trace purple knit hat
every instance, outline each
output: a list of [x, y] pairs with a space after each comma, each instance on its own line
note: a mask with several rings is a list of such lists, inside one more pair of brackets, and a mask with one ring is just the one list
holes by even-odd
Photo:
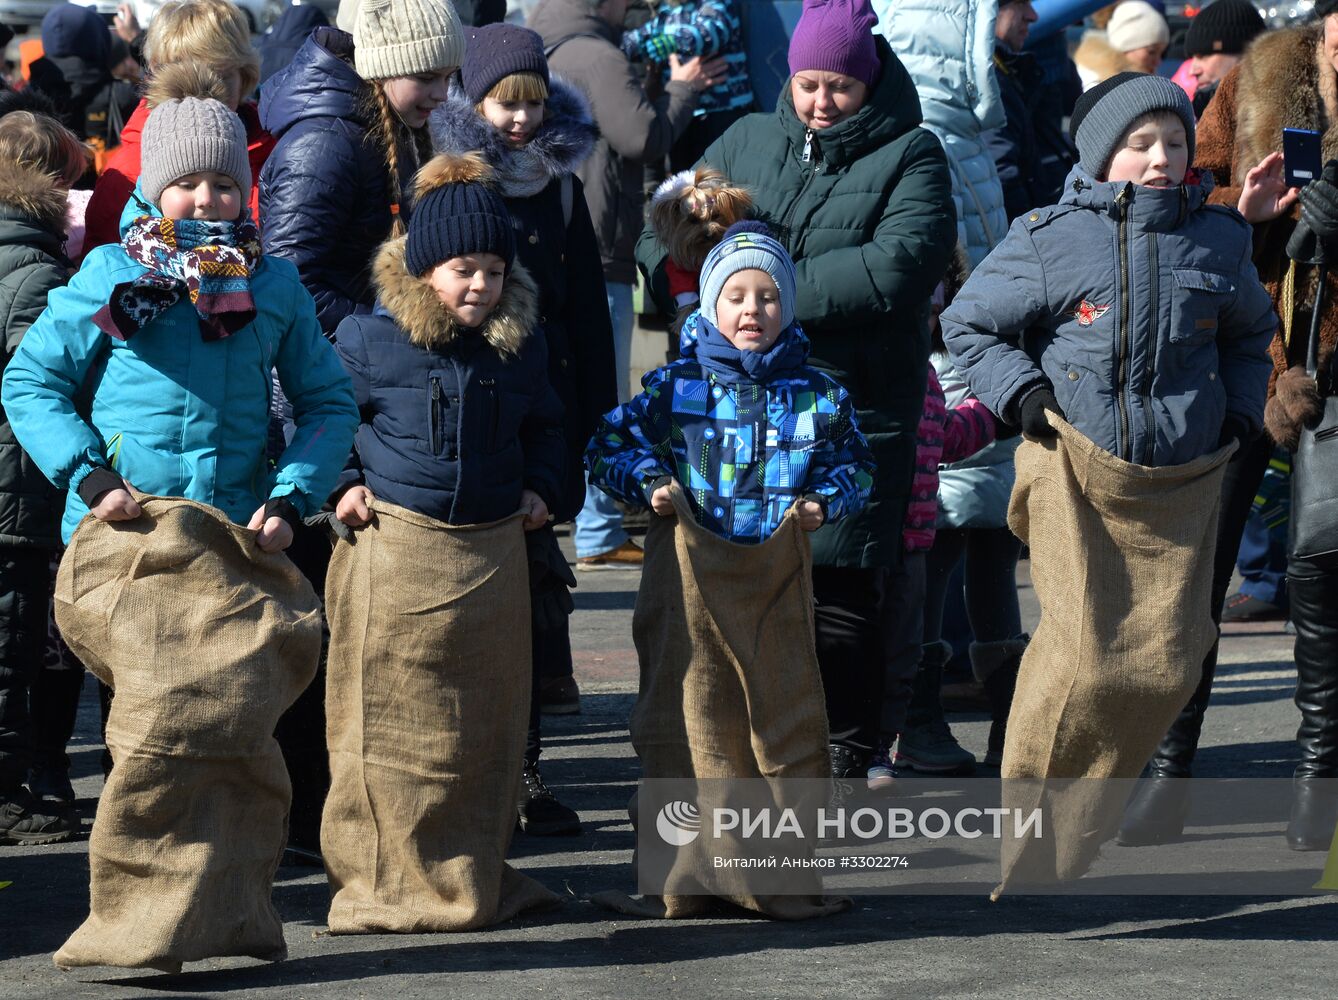
[[819, 70], [839, 73], [856, 78], [871, 88], [877, 80], [881, 69], [872, 30], [878, 19], [867, 0], [804, 0], [802, 12], [791, 39], [788, 54], [788, 64], [791, 74], [809, 70]]

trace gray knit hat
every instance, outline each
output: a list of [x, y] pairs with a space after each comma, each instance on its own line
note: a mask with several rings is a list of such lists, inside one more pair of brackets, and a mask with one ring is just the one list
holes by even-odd
[[732, 275], [742, 270], [759, 269], [768, 274], [777, 286], [780, 301], [782, 329], [787, 328], [794, 322], [796, 290], [796, 273], [794, 263], [785, 248], [759, 223], [749, 220], [733, 224], [723, 235], [720, 242], [708, 253], [700, 272], [701, 314], [713, 324], [718, 323], [717, 304], [723, 287]]
[[362, 0], [353, 30], [355, 71], [366, 81], [406, 76], [448, 68], [458, 68], [463, 62], [465, 47], [464, 29], [451, 0]]
[[1080, 154], [1079, 164], [1093, 179], [1102, 177], [1132, 124], [1143, 115], [1159, 111], [1167, 111], [1178, 115], [1185, 126], [1189, 165], [1194, 161], [1196, 120], [1191, 102], [1183, 89], [1165, 77], [1125, 71], [1089, 89], [1076, 102], [1070, 121], [1070, 134]]
[[187, 97], [161, 102], [151, 112], [142, 132], [140, 186], [145, 198], [156, 204], [163, 190], [176, 179], [202, 171], [215, 171], [232, 178], [249, 198], [252, 181], [245, 127], [238, 116], [217, 100]]

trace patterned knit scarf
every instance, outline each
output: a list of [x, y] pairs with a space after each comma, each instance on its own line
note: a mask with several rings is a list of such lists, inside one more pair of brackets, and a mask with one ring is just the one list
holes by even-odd
[[195, 308], [204, 341], [224, 339], [253, 320], [256, 312], [250, 289], [251, 274], [261, 255], [257, 228], [247, 219], [235, 221], [173, 220], [145, 215], [136, 220], [123, 237], [122, 246], [130, 258], [148, 269], [148, 273], [114, 287], [108, 303], [93, 316], [95, 324], [112, 338], [125, 341], [186, 295]]

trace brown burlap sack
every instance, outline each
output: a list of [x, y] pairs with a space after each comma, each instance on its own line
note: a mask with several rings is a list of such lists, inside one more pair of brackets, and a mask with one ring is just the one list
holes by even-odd
[[[645, 779], [774, 779], [775, 800], [784, 806], [788, 793], [779, 779], [828, 779], [830, 772], [825, 701], [815, 650], [810, 546], [793, 510], [770, 539], [756, 546], [723, 541], [697, 524], [678, 485], [673, 487], [676, 518], [652, 517], [632, 627], [640, 664], [640, 691], [629, 726]], [[818, 874], [797, 872], [793, 877], [801, 894], [760, 896], [747, 890], [742, 872], [730, 890], [731, 871], [712, 872], [721, 898], [767, 916], [791, 920], [834, 913], [850, 905], [847, 899], [821, 897]], [[708, 896], [673, 895], [635, 900], [604, 892], [595, 901], [634, 915], [684, 917], [703, 912], [712, 903]], [[699, 864], [700, 859], [685, 851], [684, 865]]]
[[271, 903], [271, 884], [285, 844], [291, 787], [273, 732], [279, 717], [310, 681], [316, 669], [321, 641], [319, 606], [314, 591], [285, 555], [260, 552], [253, 532], [233, 524], [217, 509], [182, 499], [137, 497], [145, 513], [137, 520], [112, 524], [85, 518], [61, 562], [55, 593], [55, 619], [67, 643], [94, 674], [115, 690], [105, 738], [116, 763], [101, 796], [90, 842], [91, 915], [54, 956], [58, 967], [101, 965], [179, 970], [183, 961], [236, 954], [278, 960], [286, 954], [281, 922]]
[[1031, 580], [1041, 607], [1041, 619], [1024, 655], [1009, 719], [1002, 767], [1004, 806], [1025, 811], [1045, 807], [1043, 835], [1005, 838], [1002, 857], [1003, 884], [1045, 883], [1082, 876], [1117, 823], [1131, 782], [1103, 780], [1136, 778], [1198, 683], [1202, 661], [1217, 636], [1209, 606], [1221, 482], [1230, 447], [1177, 467], [1149, 468], [1122, 462], [1052, 415], [1057, 438], [1023, 443], [1016, 455], [1017, 478], [1009, 509], [1009, 528], [1030, 547]]
[[372, 523], [357, 533], [355, 543], [338, 542], [327, 575], [326, 598], [330, 631], [326, 701], [331, 786], [323, 814], [322, 849], [333, 895], [328, 924], [334, 933], [424, 932], [472, 929], [502, 921], [529, 907], [554, 903], [558, 897], [505, 863], [514, 827], [530, 702], [531, 646], [528, 562], [519, 515], [491, 524], [456, 527], [377, 500]]

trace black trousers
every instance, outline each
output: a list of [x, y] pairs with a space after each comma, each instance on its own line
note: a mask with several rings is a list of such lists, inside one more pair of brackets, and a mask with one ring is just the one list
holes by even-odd
[[562, 625], [555, 629], [534, 629], [532, 633], [532, 681], [530, 711], [525, 754], [525, 761], [530, 766], [536, 766], [541, 752], [541, 720], [539, 690], [540, 685], [544, 680], [573, 675], [573, 665], [570, 639], [569, 618], [564, 618]]
[[8, 547], [0, 550], [0, 795], [12, 794], [25, 782], [34, 751], [33, 725], [30, 707], [31, 691], [39, 677], [45, 648], [49, 602], [49, 577], [50, 551], [38, 548]]
[[813, 571], [816, 650], [824, 687], [831, 743], [865, 756], [875, 752], [879, 736], [885, 682], [886, 648], [886, 617], [884, 611], [889, 570], [884, 568], [815, 567]]
[[949, 585], [956, 567], [965, 556], [965, 600], [969, 622], [976, 641], [989, 642], [1012, 639], [1022, 632], [1015, 573], [1022, 544], [1007, 527], [995, 528], [942, 529], [937, 532], [926, 562], [926, 584], [924, 641], [929, 644], [942, 638], [944, 609]]

